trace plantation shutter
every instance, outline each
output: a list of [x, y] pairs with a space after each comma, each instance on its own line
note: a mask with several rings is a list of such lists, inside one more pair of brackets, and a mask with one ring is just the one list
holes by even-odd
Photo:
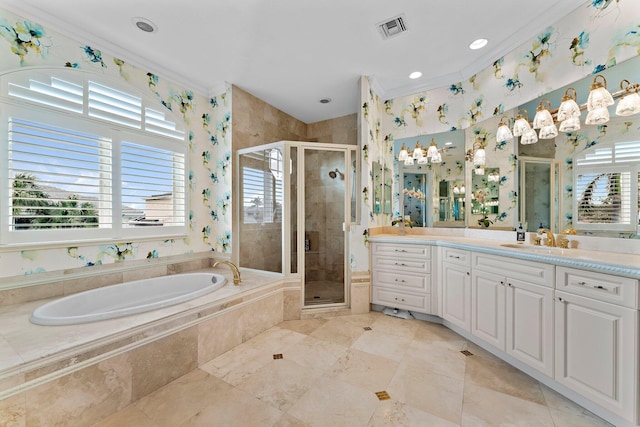
[[630, 194], [631, 172], [592, 172], [577, 174], [577, 179], [575, 183], [578, 198], [577, 200], [578, 224], [619, 224], [630, 225], [632, 215]]
[[632, 231], [636, 229], [640, 210], [640, 205], [638, 201], [638, 183], [635, 179], [640, 161], [640, 141], [620, 141], [607, 146], [596, 146], [575, 159], [574, 178], [575, 216], [574, 223], [576, 227], [588, 230], [607, 230]]
[[111, 141], [101, 136], [14, 117], [9, 117], [8, 125], [9, 194], [13, 195], [11, 217], [8, 225], [11, 230], [111, 227]]
[[[121, 145], [121, 169], [123, 221], [123, 227], [132, 226], [180, 226], [185, 225], [186, 196], [184, 183], [185, 179], [186, 157], [184, 153], [137, 143], [123, 141]], [[143, 213], [130, 218], [125, 215], [126, 210]]]

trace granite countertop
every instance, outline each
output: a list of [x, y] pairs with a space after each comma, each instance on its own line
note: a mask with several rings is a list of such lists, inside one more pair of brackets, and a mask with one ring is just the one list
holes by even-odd
[[514, 241], [495, 240], [453, 236], [435, 235], [426, 235], [414, 234], [401, 236], [396, 234], [378, 234], [369, 238], [370, 242], [414, 244], [427, 244], [461, 249], [520, 259], [544, 262], [560, 266], [576, 267], [593, 271], [619, 275], [636, 279], [640, 279], [640, 255], [580, 249], [565, 249], [553, 247], [537, 246], [528, 243], [520, 244]]

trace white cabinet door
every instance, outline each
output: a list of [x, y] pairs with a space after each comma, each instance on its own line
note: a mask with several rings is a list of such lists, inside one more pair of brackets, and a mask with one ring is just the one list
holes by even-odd
[[553, 378], [553, 356], [554, 352], [553, 331], [553, 289], [546, 287], [535, 285], [522, 281], [507, 278], [506, 295], [506, 352], [530, 366]]
[[487, 272], [474, 270], [472, 274], [472, 326], [472, 334], [501, 350], [505, 351], [505, 280], [504, 276]]
[[449, 263], [443, 261], [442, 266], [443, 318], [455, 325], [467, 331], [471, 331], [471, 284], [469, 268], [462, 266]]
[[577, 392], [603, 407], [635, 423], [635, 391], [638, 375], [636, 353], [638, 339], [636, 335], [637, 311], [630, 309], [563, 292], [556, 291], [555, 312], [555, 338], [556, 344], [555, 379], [560, 383]]

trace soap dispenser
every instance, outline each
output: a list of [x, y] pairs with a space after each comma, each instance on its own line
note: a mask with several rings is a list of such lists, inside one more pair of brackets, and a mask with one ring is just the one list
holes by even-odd
[[523, 228], [521, 222], [517, 230], [517, 241], [519, 244], [523, 244], [525, 240], [525, 232]]

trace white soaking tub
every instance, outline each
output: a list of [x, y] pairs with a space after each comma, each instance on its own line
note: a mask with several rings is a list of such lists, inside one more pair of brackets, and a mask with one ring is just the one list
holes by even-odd
[[68, 325], [91, 322], [115, 318], [162, 308], [184, 302], [204, 295], [223, 287], [227, 281], [225, 277], [219, 274], [211, 273], [184, 273], [127, 282], [77, 293], [51, 301], [37, 308], [32, 314], [30, 321], [35, 324], [42, 325]]

